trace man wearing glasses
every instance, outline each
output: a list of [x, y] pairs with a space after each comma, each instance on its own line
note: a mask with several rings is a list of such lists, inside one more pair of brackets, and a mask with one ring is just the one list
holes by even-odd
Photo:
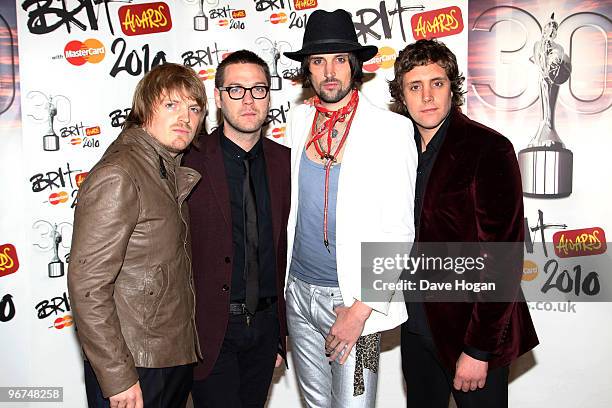
[[214, 93], [216, 105], [223, 115], [223, 123], [210, 136], [202, 136], [185, 157], [185, 164], [199, 171], [204, 176], [188, 200], [191, 216], [190, 224], [193, 244], [193, 266], [196, 295], [198, 336], [204, 353], [203, 361], [195, 368], [192, 394], [195, 407], [264, 407], [275, 366], [279, 366], [285, 354], [286, 323], [283, 293], [286, 264], [286, 233], [290, 196], [290, 150], [260, 135], [270, 107], [270, 75], [268, 65], [255, 54], [246, 50], [239, 50], [226, 57], [217, 68]]

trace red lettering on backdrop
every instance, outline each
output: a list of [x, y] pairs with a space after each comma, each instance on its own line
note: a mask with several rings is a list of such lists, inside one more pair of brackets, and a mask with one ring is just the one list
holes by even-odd
[[455, 6], [439, 9], [413, 15], [411, 21], [413, 36], [415, 40], [437, 38], [454, 35], [463, 31], [464, 26], [460, 7]]

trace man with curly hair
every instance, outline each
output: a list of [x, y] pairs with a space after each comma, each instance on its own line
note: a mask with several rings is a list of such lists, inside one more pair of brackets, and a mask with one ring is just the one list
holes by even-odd
[[523, 208], [520, 172], [511, 142], [495, 131], [469, 119], [460, 110], [463, 100], [462, 86], [464, 78], [459, 71], [455, 55], [442, 43], [435, 40], [420, 40], [401, 51], [395, 63], [395, 78], [389, 85], [393, 100], [392, 110], [411, 118], [415, 129], [415, 141], [419, 155], [415, 199], [415, 225], [417, 245], [421, 248], [428, 243], [477, 243], [482, 248], [492, 242], [502, 242], [517, 251], [502, 259], [491, 257], [486, 264], [487, 276], [502, 279], [504, 296], [491, 302], [470, 298], [463, 302], [431, 301], [425, 297], [407, 303], [409, 319], [402, 327], [402, 364], [407, 387], [407, 406], [422, 408], [447, 408], [451, 391], [458, 407], [506, 407], [509, 364], [516, 358], [537, 345], [538, 341], [526, 303], [518, 301], [522, 297], [519, 286], [522, 272]]

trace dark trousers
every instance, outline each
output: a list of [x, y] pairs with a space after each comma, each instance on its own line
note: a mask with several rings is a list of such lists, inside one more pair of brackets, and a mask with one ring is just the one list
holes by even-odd
[[487, 374], [486, 382], [484, 388], [466, 392], [455, 390], [453, 386], [454, 373], [444, 367], [437, 357], [434, 344], [431, 338], [409, 332], [404, 323], [402, 330], [401, 350], [402, 356], [402, 367], [407, 389], [407, 408], [448, 408], [451, 391], [458, 408], [508, 408], [508, 381], [509, 367], [505, 366], [491, 370]]
[[225, 337], [219, 355], [209, 376], [203, 380], [193, 380], [192, 396], [195, 408], [248, 408], [263, 407], [267, 399], [268, 391], [272, 378], [279, 342], [279, 326], [276, 309], [276, 302], [264, 310], [258, 311], [251, 320], [250, 325], [246, 325], [246, 317], [242, 315], [230, 315]]
[[[144, 408], [184, 408], [187, 401], [193, 378], [193, 364], [163, 368], [145, 368], [137, 367], [139, 381], [143, 396]], [[103, 398], [102, 392], [94, 372], [89, 362], [84, 362], [85, 381], [88, 404], [89, 408], [110, 408], [109, 398]]]

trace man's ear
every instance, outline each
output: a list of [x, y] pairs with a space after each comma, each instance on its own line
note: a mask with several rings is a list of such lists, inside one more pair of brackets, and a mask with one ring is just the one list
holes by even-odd
[[214, 94], [215, 104], [218, 109], [221, 109], [221, 94], [219, 90], [220, 89], [214, 88]]

